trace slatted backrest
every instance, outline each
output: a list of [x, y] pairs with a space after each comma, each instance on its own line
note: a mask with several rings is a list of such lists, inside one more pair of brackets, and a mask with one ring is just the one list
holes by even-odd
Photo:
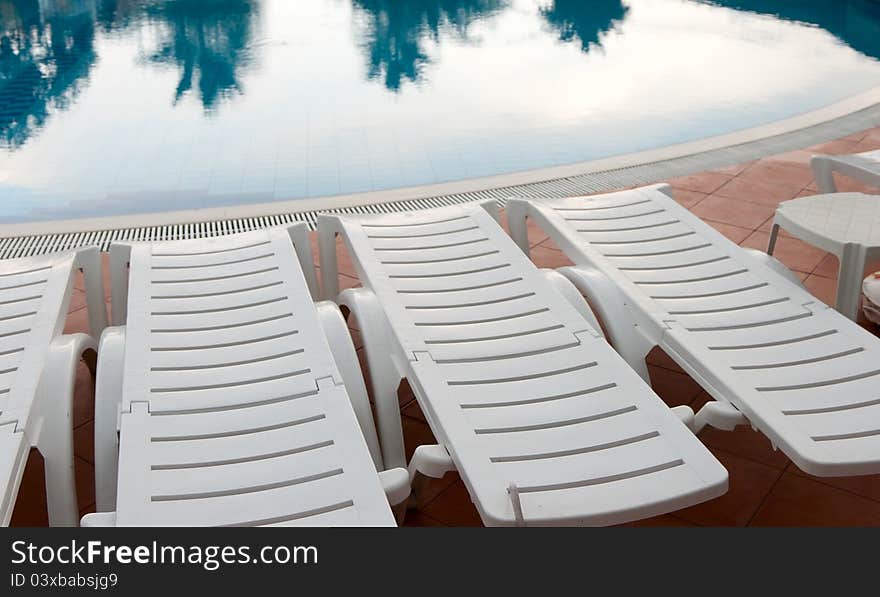
[[266, 525], [311, 524], [326, 525], [393, 524], [393, 517], [325, 337], [288, 230], [272, 229], [222, 238], [131, 246], [117, 522], [121, 525]]
[[131, 245], [125, 366], [124, 410], [131, 402], [149, 402], [152, 411], [199, 409], [203, 399], [216, 408], [218, 398], [230, 405], [316, 392], [315, 380], [338, 375], [316, 315], [316, 311], [288, 234], [280, 228], [214, 239]]
[[[724, 490], [727, 473], [652, 392], [526, 258], [483, 207], [472, 205], [404, 214], [337, 219], [363, 283], [377, 294], [402, 352], [409, 361], [407, 374], [438, 440], [447, 446], [486, 524], [511, 524], [519, 517], [544, 524], [559, 523], [609, 524], [658, 512], [683, 496], [700, 500]], [[519, 497], [510, 499], [510, 487]]]
[[750, 321], [765, 321], [802, 315], [809, 310], [803, 306], [818, 302], [809, 293], [796, 287], [767, 266], [753, 259], [740, 248], [677, 203], [662, 190], [669, 187], [656, 186], [591, 197], [577, 197], [536, 202], [536, 206], [554, 223], [566, 251], [584, 255], [623, 289], [628, 299], [637, 303], [640, 311], [651, 315], [657, 326], [664, 327], [664, 321], [679, 321], [685, 326], [699, 327], [705, 315], [724, 313], [730, 324], [746, 324]]
[[618, 285], [625, 297], [665, 349], [680, 357], [679, 361], [717, 397], [730, 400], [803, 469], [819, 475], [880, 472], [880, 402], [877, 398], [877, 382], [880, 377], [880, 341], [753, 257], [694, 216], [666, 194], [667, 187], [650, 187], [595, 197], [573, 198], [535, 202], [536, 210], [551, 223], [552, 237], [576, 263], [585, 263], [602, 271]]
[[546, 350], [575, 343], [574, 333], [594, 332], [578, 312], [546, 283], [540, 273], [522, 257], [493, 217], [482, 206], [469, 206], [378, 216], [346, 217], [341, 220], [353, 260], [380, 299], [405, 353], [427, 352], [436, 360], [444, 361], [452, 355], [471, 358], [515, 351], [510, 349], [527, 346], [531, 350]]
[[74, 252], [29, 258], [0, 261], [0, 422], [10, 421], [27, 415], [41, 375], [49, 346], [53, 338], [62, 333], [73, 287]]

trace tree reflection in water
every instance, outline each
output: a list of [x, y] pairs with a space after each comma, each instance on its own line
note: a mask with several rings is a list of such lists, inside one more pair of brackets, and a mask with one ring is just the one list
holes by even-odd
[[94, 46], [95, 29], [90, 2], [66, 2], [63, 8], [42, 15], [38, 0], [0, 0], [0, 145], [13, 149], [24, 144], [34, 132], [44, 125], [52, 109], [66, 109], [74, 100], [88, 80], [89, 74], [97, 58]]
[[181, 71], [173, 96], [175, 103], [190, 92], [196, 92], [206, 112], [212, 112], [222, 98], [242, 92], [241, 71], [254, 62], [250, 47], [258, 15], [258, 0], [68, 0], [61, 2], [30, 0], [0, 0], [0, 145], [13, 149], [21, 146], [46, 123], [52, 111], [68, 108], [84, 87], [98, 58], [95, 46], [96, 29], [109, 33], [122, 31], [132, 27], [154, 27], [156, 44], [143, 54], [145, 63], [172, 65]]
[[602, 35], [612, 30], [624, 20], [629, 9], [619, 0], [554, 0], [552, 6], [541, 10], [542, 15], [558, 35], [560, 40], [564, 42], [578, 42], [583, 52], [588, 52], [592, 46], [601, 46], [601, 39]]
[[440, 31], [452, 33], [462, 40], [468, 39], [467, 31], [470, 24], [497, 11], [507, 3], [503, 0], [352, 0], [362, 20], [362, 38], [360, 42], [367, 59], [367, 78], [381, 81], [388, 90], [398, 92], [405, 81], [417, 83], [430, 59], [425, 49], [426, 42], [439, 39]]
[[159, 25], [160, 31], [156, 47], [145, 56], [148, 62], [176, 66], [180, 71], [180, 78], [174, 94], [175, 103], [195, 88], [206, 112], [214, 110], [219, 100], [241, 92], [240, 71], [254, 62], [250, 46], [258, 10], [254, 0], [166, 0], [159, 2], [149, 2], [145, 6], [147, 20]]

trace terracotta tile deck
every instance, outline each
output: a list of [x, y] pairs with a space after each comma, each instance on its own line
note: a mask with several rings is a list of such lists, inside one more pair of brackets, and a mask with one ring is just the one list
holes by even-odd
[[[800, 471], [782, 454], [773, 450], [766, 438], [744, 426], [732, 432], [707, 429], [699, 436], [730, 472], [730, 490], [724, 497], [674, 513], [633, 524], [639, 526], [694, 525], [880, 525], [880, 475], [819, 480]], [[813, 147], [671, 180], [678, 201], [739, 245], [764, 249], [776, 205], [783, 200], [817, 193], [808, 163], [813, 152], [846, 153], [880, 149], [880, 127]], [[416, 526], [480, 525], [480, 520], [458, 475], [451, 474], [440, 480], [431, 480], [420, 495], [417, 509], [409, 511], [405, 524]], [[93, 425], [93, 389], [86, 367], [82, 365], [77, 379], [74, 422], [78, 492], [83, 514], [94, 510]], [[777, 256], [801, 276], [809, 290], [825, 303], [833, 303], [837, 272], [836, 258], [783, 234], [777, 246]], [[697, 410], [709, 396], [658, 349], [649, 356], [651, 378], [656, 392], [671, 406], [687, 404]], [[41, 457], [32, 452], [25, 474], [12, 522], [19, 526], [44, 526], [47, 522]], [[435, 442], [410, 389], [404, 384], [399, 394], [408, 454], [419, 444]], [[533, 259], [542, 267], [558, 267], [569, 262], [540, 231], [530, 229]], [[80, 286], [72, 298], [67, 331], [84, 331], [87, 326], [84, 294]], [[340, 259], [341, 288], [359, 285], [349, 259]], [[840, 191], [880, 192], [851, 180], [838, 179]], [[358, 331], [351, 327], [359, 358], [364, 359]], [[864, 320], [860, 322], [875, 333], [880, 331]]]

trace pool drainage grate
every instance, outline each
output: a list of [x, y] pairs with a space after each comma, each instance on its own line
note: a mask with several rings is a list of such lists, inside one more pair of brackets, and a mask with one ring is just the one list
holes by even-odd
[[334, 209], [163, 226], [131, 228], [62, 234], [9, 237], [0, 239], [0, 258], [5, 259], [30, 256], [94, 245], [106, 251], [114, 241], [155, 241], [199, 238], [225, 235], [299, 222], [304, 222], [314, 229], [317, 213], [352, 214], [381, 214], [445, 206], [495, 198], [502, 205], [510, 196], [539, 197], [570, 196], [605, 192], [625, 187], [656, 183], [667, 179], [748, 161], [805, 147], [823, 141], [842, 137], [880, 125], [880, 103], [845, 116], [805, 128], [745, 143], [676, 158], [609, 170], [588, 173], [534, 183], [501, 187], [493, 189]]

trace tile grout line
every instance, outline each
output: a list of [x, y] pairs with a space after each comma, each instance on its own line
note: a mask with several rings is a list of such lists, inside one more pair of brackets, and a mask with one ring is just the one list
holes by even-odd
[[[788, 467], [786, 467], [785, 471], [796, 477], [807, 481], [811, 481], [824, 487], [839, 491], [854, 497], [867, 500], [871, 502], [880, 504], [880, 499], [876, 499], [872, 497], [861, 494], [848, 489], [827, 483], [820, 477], [809, 476], [794, 465], [794, 463], [790, 462]], [[788, 469], [793, 466], [798, 472], [793, 472]], [[836, 477], [839, 478], [849, 478], [847, 477]]]
[[[428, 507], [448, 491], [452, 489], [458, 481], [456, 481], [451, 483], [432, 498], [427, 502], [416, 508], [420, 512], [424, 513], [430, 517], [439, 520], [441, 520], [431, 516], [429, 514], [425, 513], [423, 509]], [[453, 526], [445, 521], [441, 521], [447, 526]], [[472, 501], [470, 504], [473, 506]]]
[[761, 500], [748, 520], [743, 527], [750, 527], [755, 518], [760, 511], [783, 477], [787, 470], [787, 466], [780, 471], [778, 476], [767, 492]]
[[[708, 448], [721, 451], [733, 456], [746, 460], [754, 464], [756, 464], [776, 470], [786, 471], [791, 461], [781, 468], [760, 460], [754, 457], [729, 450], [731, 448], [715, 446], [704, 441], [698, 436], [696, 437]], [[710, 429], [716, 429], [712, 427], [707, 427]], [[788, 457], [784, 453], [783, 454], [787, 459]], [[761, 437], [766, 437], [762, 433]], [[724, 432], [728, 434], [733, 432]]]
[[94, 422], [94, 417], [93, 417], [75, 426], [73, 426], [73, 431], [80, 429], [86, 425], [87, 425]]

